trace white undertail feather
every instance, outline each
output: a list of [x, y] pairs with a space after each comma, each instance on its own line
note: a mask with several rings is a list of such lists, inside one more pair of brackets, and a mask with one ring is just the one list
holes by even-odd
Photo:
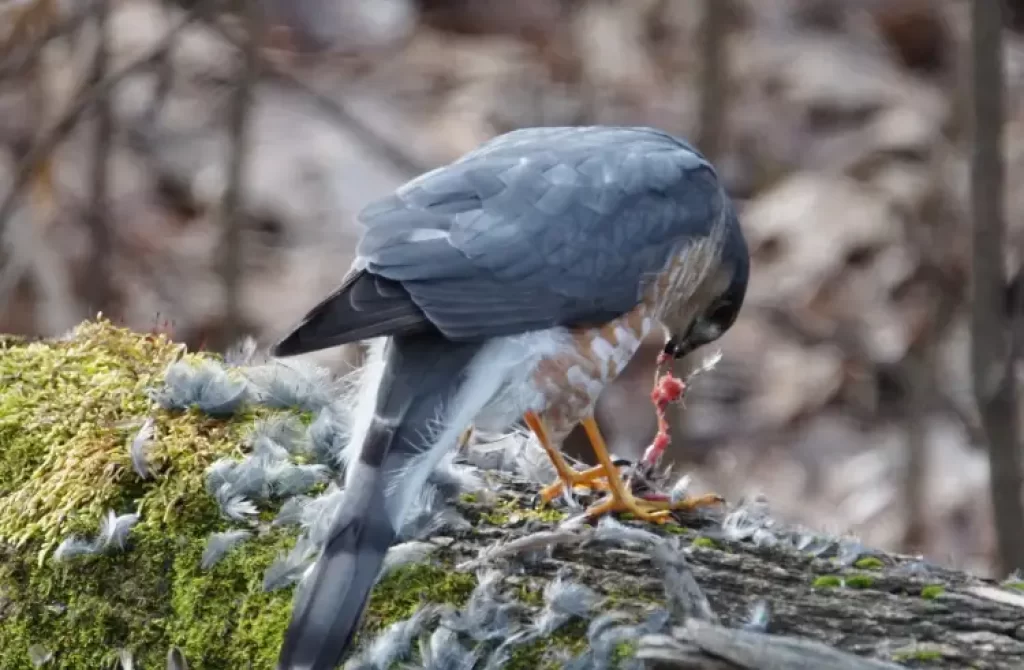
[[[494, 339], [483, 346], [470, 363], [461, 386], [447, 405], [447, 412], [440, 414], [423, 436], [422, 451], [412, 458], [401, 471], [388, 474], [386, 501], [389, 517], [395, 529], [402, 528], [408, 514], [422, 494], [428, 479], [444, 457], [456, 447], [460, 436], [467, 427], [474, 424], [484, 430], [505, 431], [528, 410], [540, 410], [544, 399], [534, 388], [529, 377], [539, 359], [556, 353], [569, 335], [563, 328]], [[351, 487], [368, 475], [357, 457], [374, 415], [376, 399], [384, 367], [384, 339], [371, 342], [365, 365], [356, 385], [350, 442], [346, 448], [344, 460], [351, 465], [346, 472], [346, 488]]]
[[357, 462], [359, 453], [375, 413], [376, 399], [384, 368], [384, 351], [387, 338], [376, 338], [366, 342], [366, 355], [363, 365], [353, 372], [350, 386], [351, 396], [343, 401], [345, 405], [351, 408], [349, 441], [340, 457], [346, 469], [346, 484], [350, 483], [355, 469], [348, 466], [352, 463]]

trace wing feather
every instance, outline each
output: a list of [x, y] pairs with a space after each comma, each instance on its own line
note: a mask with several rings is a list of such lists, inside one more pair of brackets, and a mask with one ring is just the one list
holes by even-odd
[[436, 328], [451, 340], [477, 340], [555, 326], [606, 321], [634, 309], [648, 283], [682, 245], [709, 234], [721, 212], [725, 197], [711, 164], [686, 143], [654, 129], [595, 127], [524, 129], [495, 138], [451, 164], [418, 177], [359, 214], [367, 230], [358, 247], [360, 270], [310, 314], [278, 348], [283, 351], [326, 346], [362, 338]]

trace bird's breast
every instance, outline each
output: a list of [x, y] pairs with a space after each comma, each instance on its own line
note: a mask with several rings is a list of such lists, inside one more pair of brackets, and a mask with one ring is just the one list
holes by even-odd
[[531, 376], [531, 384], [541, 399], [542, 407], [531, 408], [539, 413], [554, 436], [565, 437], [579, 421], [592, 413], [594, 405], [604, 388], [622, 372], [640, 347], [642, 341], [656, 325], [647, 304], [641, 304], [634, 310], [601, 326], [569, 329], [565, 344], [555, 353], [543, 357], [538, 360]]

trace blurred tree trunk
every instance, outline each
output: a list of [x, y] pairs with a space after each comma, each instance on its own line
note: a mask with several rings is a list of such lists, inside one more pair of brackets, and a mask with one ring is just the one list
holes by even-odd
[[724, 139], [726, 96], [728, 84], [728, 76], [726, 40], [729, 25], [730, 9], [727, 0], [704, 0], [703, 15], [700, 27], [700, 54], [701, 64], [699, 126], [696, 142], [698, 149], [712, 161], [719, 159], [723, 147]]
[[222, 348], [242, 337], [244, 318], [241, 293], [244, 256], [242, 230], [244, 225], [245, 211], [244, 195], [245, 167], [251, 150], [249, 129], [259, 71], [259, 49], [262, 15], [257, 3], [241, 0], [235, 4], [242, 21], [244, 40], [242, 46], [243, 60], [230, 108], [228, 121], [231, 144], [227, 175], [227, 183], [222, 205], [223, 229], [219, 252], [220, 270], [224, 294], [223, 332], [219, 334], [219, 342], [211, 343], [212, 348]]
[[[111, 318], [117, 317], [109, 312], [113, 309], [112, 254], [110, 183], [110, 163], [114, 130], [111, 95], [105, 95], [98, 98], [95, 109], [95, 127], [91, 201], [87, 219], [91, 234], [90, 280], [86, 288], [90, 317], [101, 311]], [[96, 52], [91, 73], [91, 81], [95, 86], [108, 77], [109, 55], [111, 0], [99, 0], [95, 3], [96, 11], [95, 21], [97, 36]]]
[[1001, 3], [997, 0], [976, 0], [972, 5], [973, 142], [971, 178], [971, 205], [974, 219], [972, 341], [972, 368], [975, 396], [988, 440], [991, 477], [991, 494], [1002, 570], [1024, 569], [1024, 507], [1021, 500], [1022, 486], [1014, 355], [1009, 318], [1004, 309], [1003, 249], [1005, 241], [1004, 191], [1004, 168], [1001, 145], [1004, 112], [1003, 85]]

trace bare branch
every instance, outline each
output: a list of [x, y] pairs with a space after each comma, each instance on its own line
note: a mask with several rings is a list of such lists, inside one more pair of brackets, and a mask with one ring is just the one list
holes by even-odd
[[[0, 48], [0, 61], [3, 65], [0, 69], [0, 80], [16, 77], [27, 69], [38, 57], [45, 46], [53, 40], [74, 33], [94, 12], [94, 3], [82, 2], [65, 20], [52, 22], [29, 44], [22, 43], [15, 39], [10, 40]], [[12, 37], [19, 29], [24, 17], [17, 17], [12, 28]]]
[[[109, 186], [110, 160], [114, 128], [110, 97], [106, 95], [97, 99], [92, 178], [92, 197], [87, 219], [91, 235], [91, 272], [87, 291], [91, 314], [109, 309], [113, 295], [111, 277], [110, 190]], [[96, 52], [89, 83], [92, 87], [100, 84], [107, 76], [109, 68], [109, 26], [111, 10], [111, 0], [97, 0], [95, 17], [97, 36]]]
[[248, 134], [255, 90], [259, 77], [259, 39], [262, 23], [258, 5], [250, 0], [239, 0], [237, 7], [244, 20], [245, 42], [242, 46], [243, 64], [229, 113], [230, 157], [226, 187], [222, 207], [223, 232], [219, 252], [219, 265], [225, 297], [224, 323], [226, 328], [225, 337], [233, 341], [239, 337], [243, 317], [240, 296], [243, 254], [241, 232], [244, 222], [243, 190], [244, 186], [244, 169], [250, 148]]
[[[426, 172], [431, 166], [422, 163], [412, 156], [402, 147], [381, 135], [361, 120], [342, 103], [318, 91], [294, 75], [283, 70], [257, 52], [261, 74], [270, 78], [304, 96], [339, 124], [352, 130], [356, 139], [364, 144], [366, 148], [385, 159], [398, 171], [410, 177]], [[208, 23], [228, 41], [241, 49], [245, 48], [238, 38], [220, 24], [212, 20]]]
[[[22, 159], [12, 185], [0, 203], [0, 254], [10, 247], [10, 238], [14, 234], [9, 223], [26, 187], [41, 170], [52, 153], [71, 132], [83, 115], [127, 77], [148, 66], [157, 58], [167, 43], [171, 40], [197, 17], [194, 9], [167, 33], [161, 43], [138, 59], [124, 66], [93, 86], [87, 81], [73, 97], [69, 107], [47, 132], [43, 134]], [[10, 293], [18, 284], [28, 266], [26, 258], [5, 259], [0, 257], [0, 266], [6, 270], [0, 282], [0, 304], [6, 303]]]
[[712, 160], [718, 159], [723, 147], [725, 124], [725, 112], [728, 69], [726, 60], [727, 54], [725, 42], [727, 35], [730, 9], [727, 0], [704, 0], [703, 7], [704, 15], [700, 26], [701, 54], [699, 125], [697, 140], [697, 145], [701, 152]]
[[974, 220], [973, 247], [972, 370], [975, 396], [988, 440], [992, 501], [1002, 570], [1007, 572], [1024, 568], [1024, 508], [1021, 499], [1022, 483], [1016, 381], [1014, 373], [1009, 318], [1004, 309], [1003, 249], [1005, 242], [1004, 182], [1005, 172], [1001, 150], [1004, 113], [1001, 2], [976, 2], [972, 4], [973, 143], [971, 174], [971, 203]]

